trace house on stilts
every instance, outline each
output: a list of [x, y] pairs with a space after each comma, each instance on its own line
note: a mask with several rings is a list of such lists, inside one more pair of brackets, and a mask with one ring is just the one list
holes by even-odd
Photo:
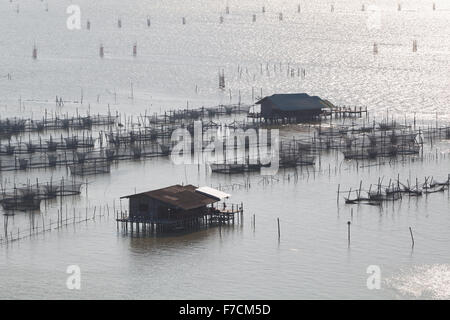
[[235, 215], [243, 215], [243, 205], [220, 203], [222, 201], [230, 197], [230, 195], [221, 191], [208, 187], [198, 187], [191, 185], [175, 185], [164, 188], [121, 197], [129, 200], [129, 210], [121, 213], [116, 217], [118, 228], [120, 223], [125, 231], [151, 233], [158, 233], [182, 231], [194, 231], [205, 227], [227, 223], [234, 223]]
[[275, 94], [263, 98], [255, 103], [261, 105], [261, 110], [260, 114], [264, 121], [272, 123], [296, 123], [304, 121], [318, 120], [325, 109], [331, 109], [336, 107], [328, 101], [315, 96], [311, 96], [305, 93], [296, 93], [294, 94]]

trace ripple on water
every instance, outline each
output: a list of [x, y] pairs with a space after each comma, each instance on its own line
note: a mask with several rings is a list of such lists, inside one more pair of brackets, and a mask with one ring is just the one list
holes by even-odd
[[435, 264], [433, 265], [425, 265], [415, 266], [409, 269], [402, 270], [388, 279], [386, 281], [387, 286], [397, 292], [401, 298], [430, 299], [450, 299], [450, 264]]

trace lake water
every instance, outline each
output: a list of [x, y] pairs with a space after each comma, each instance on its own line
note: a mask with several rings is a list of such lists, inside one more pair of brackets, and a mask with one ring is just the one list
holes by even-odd
[[[450, 39], [450, 4], [445, 1], [402, 1], [401, 12], [392, 1], [246, 1], [96, 1], [80, 0], [82, 30], [69, 30], [66, 25], [68, 7], [73, 1], [33, 1], [0, 2], [0, 118], [18, 115], [39, 118], [47, 111], [68, 114], [91, 112], [106, 113], [108, 109], [136, 116], [175, 108], [213, 106], [222, 103], [252, 103], [252, 97], [280, 92], [305, 92], [323, 97], [338, 105], [366, 105], [373, 115], [403, 117], [448, 122]], [[357, 188], [362, 179], [366, 188], [380, 177], [413, 181], [429, 175], [444, 181], [449, 173], [449, 142], [444, 142], [425, 149], [425, 160], [414, 157], [377, 166], [345, 161], [339, 152], [324, 153], [316, 167], [299, 169], [297, 181], [292, 170], [283, 170], [267, 184], [259, 174], [225, 176], [208, 173], [203, 166], [178, 166], [163, 158], [137, 162], [121, 162], [112, 168], [111, 174], [89, 178], [88, 193], [62, 199], [64, 210], [82, 215], [86, 207], [120, 207], [120, 196], [181, 183], [215, 186], [250, 183], [250, 188], [227, 189], [234, 203], [244, 202], [243, 222], [223, 229], [214, 228], [179, 237], [132, 237], [117, 231], [113, 213], [92, 220], [0, 246], [0, 298], [134, 299], [254, 299], [341, 298], [345, 299], [450, 298], [450, 213], [449, 191], [390, 203], [382, 206], [349, 206], [336, 199], [337, 186]], [[0, 173], [3, 182], [65, 177], [66, 170]], [[81, 290], [67, 290], [68, 265], [79, 265], [82, 275]], [[369, 290], [366, 283], [370, 264], [380, 266], [382, 281], [380, 290]], [[29, 227], [30, 213], [16, 213], [9, 221], [11, 230]], [[42, 208], [35, 218], [56, 221], [59, 201]], [[306, 77], [287, 76], [287, 67], [305, 70]], [[226, 90], [218, 90], [218, 70], [225, 71]], [[347, 242], [347, 221], [352, 221], [350, 248]], [[55, 107], [55, 95], [67, 101], [63, 107]], [[415, 246], [412, 250], [409, 226], [414, 230]], [[104, 47], [105, 58], [98, 57], [101, 43]], [[281, 240], [277, 234], [277, 218], [280, 218]], [[37, 49], [37, 60], [31, 59], [34, 44]], [[412, 52], [413, 40], [417, 40], [419, 50]], [[137, 43], [137, 57], [132, 56], [133, 43]], [[374, 42], [378, 44], [378, 54], [373, 53]], [[121, 28], [116, 27], [119, 17], [123, 23]], [[147, 28], [147, 15], [152, 25]], [[92, 29], [86, 30], [87, 19]]]

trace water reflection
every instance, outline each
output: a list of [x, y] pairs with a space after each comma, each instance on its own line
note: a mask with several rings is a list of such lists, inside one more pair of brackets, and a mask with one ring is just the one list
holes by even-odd
[[184, 249], [188, 250], [193, 247], [200, 247], [206, 245], [204, 243], [215, 242], [220, 244], [237, 235], [242, 235], [244, 228], [244, 224], [224, 224], [226, 225], [208, 227], [203, 230], [183, 233], [182, 232], [169, 234], [153, 235], [133, 233], [118, 233], [123, 237], [129, 240], [129, 246], [134, 252], [143, 253], [160, 252], [161, 250], [168, 249], [173, 250]]
[[450, 299], [450, 264], [436, 264], [434, 265], [425, 265], [415, 266], [409, 269], [402, 269], [385, 281], [386, 285], [400, 295], [401, 298], [428, 299]]

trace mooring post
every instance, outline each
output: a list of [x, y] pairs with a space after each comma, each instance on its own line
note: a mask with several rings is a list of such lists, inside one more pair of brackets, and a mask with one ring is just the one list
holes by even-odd
[[358, 193], [358, 201], [360, 198], [361, 191], [362, 185], [362, 179], [360, 182]]
[[339, 200], [340, 188], [340, 184], [338, 184], [337, 197], [337, 202], [339, 205]]
[[240, 216], [241, 222], [242, 224], [243, 216], [243, 202], [241, 202], [240, 212], [241, 218]]
[[351, 240], [350, 236], [351, 234], [350, 232], [350, 228], [351, 222], [349, 221], [347, 222], [348, 228], [348, 245], [350, 248], [350, 238]]
[[279, 218], [277, 218], [278, 230], [278, 240], [280, 240], [280, 222]]
[[412, 229], [413, 228], [409, 227], [410, 234], [411, 236], [412, 244], [412, 248], [414, 248], [414, 239]]

